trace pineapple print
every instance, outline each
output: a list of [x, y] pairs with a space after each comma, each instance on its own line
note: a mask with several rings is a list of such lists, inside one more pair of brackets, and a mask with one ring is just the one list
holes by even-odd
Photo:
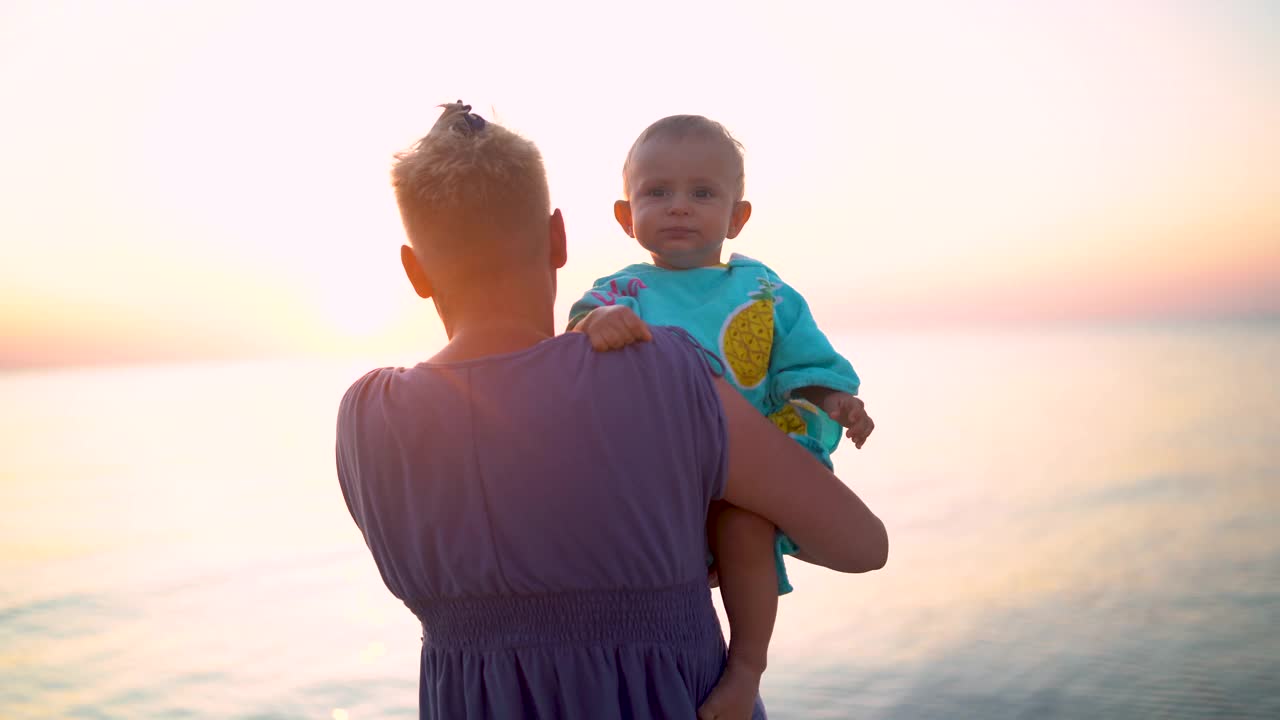
[[787, 404], [781, 409], [769, 416], [769, 418], [781, 431], [789, 435], [795, 434], [804, 436], [807, 432], [807, 423], [793, 405]]
[[774, 307], [776, 300], [773, 292], [779, 287], [764, 277], [758, 279], [761, 289], [750, 295], [751, 300], [735, 309], [726, 321], [720, 335], [720, 351], [730, 370], [737, 385], [743, 389], [751, 389], [760, 385], [767, 375], [771, 354], [774, 329]]

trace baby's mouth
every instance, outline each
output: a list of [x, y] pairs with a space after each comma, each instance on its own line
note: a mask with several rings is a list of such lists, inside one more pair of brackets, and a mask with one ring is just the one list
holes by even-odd
[[685, 227], [679, 226], [681, 227], [673, 227], [665, 228], [660, 231], [663, 235], [681, 237], [696, 234], [697, 231], [693, 228]]

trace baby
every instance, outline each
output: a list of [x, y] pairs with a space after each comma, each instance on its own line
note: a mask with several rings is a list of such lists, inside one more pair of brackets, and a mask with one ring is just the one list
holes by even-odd
[[[622, 229], [651, 254], [652, 264], [635, 264], [602, 279], [572, 307], [569, 329], [586, 333], [597, 350], [607, 350], [650, 339], [648, 324], [680, 326], [723, 359], [724, 376], [761, 412], [828, 466], [842, 427], [859, 449], [875, 427], [856, 395], [860, 382], [850, 363], [837, 353], [817, 326], [804, 299], [761, 262], [736, 254], [722, 262], [723, 243], [737, 236], [751, 216], [751, 204], [743, 199], [745, 174], [742, 147], [722, 125], [699, 115], [676, 115], [654, 122], [634, 141], [623, 167], [624, 200], [616, 201], [613, 212]], [[777, 596], [791, 591], [782, 554], [804, 554], [762, 517], [725, 505], [712, 508], [708, 533], [731, 631], [729, 661], [720, 684], [704, 706], [708, 717], [749, 715], [767, 659], [767, 650], [777, 613]]]

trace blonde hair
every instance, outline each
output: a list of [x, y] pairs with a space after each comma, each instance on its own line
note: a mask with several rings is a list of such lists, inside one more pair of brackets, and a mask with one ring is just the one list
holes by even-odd
[[521, 244], [509, 241], [538, 229], [545, 231], [550, 211], [549, 191], [541, 154], [531, 141], [469, 112], [471, 107], [460, 102], [443, 105], [445, 109], [430, 131], [411, 148], [396, 155], [391, 175], [396, 198], [409, 241], [419, 255], [463, 260], [516, 251]]
[[679, 140], [691, 137], [696, 137], [725, 142], [734, 154], [737, 172], [737, 199], [741, 200], [745, 193], [745, 175], [744, 146], [720, 123], [700, 115], [673, 115], [661, 119], [648, 126], [635, 140], [625, 159], [622, 172], [624, 194], [629, 195], [629, 172], [632, 159], [640, 146], [645, 142], [652, 139], [664, 139]]

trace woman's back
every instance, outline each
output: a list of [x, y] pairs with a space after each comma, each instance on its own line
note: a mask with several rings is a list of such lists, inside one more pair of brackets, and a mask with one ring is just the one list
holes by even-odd
[[720, 402], [700, 351], [678, 332], [658, 330], [653, 341], [613, 353], [594, 353], [584, 336], [568, 334], [520, 352], [460, 363], [374, 371], [357, 382], [346, 395], [339, 416], [338, 470], [345, 497], [388, 586], [423, 622], [422, 717], [690, 717], [715, 684], [724, 663], [724, 644], [705, 582], [705, 522], [708, 503], [724, 491], [726, 440]]

